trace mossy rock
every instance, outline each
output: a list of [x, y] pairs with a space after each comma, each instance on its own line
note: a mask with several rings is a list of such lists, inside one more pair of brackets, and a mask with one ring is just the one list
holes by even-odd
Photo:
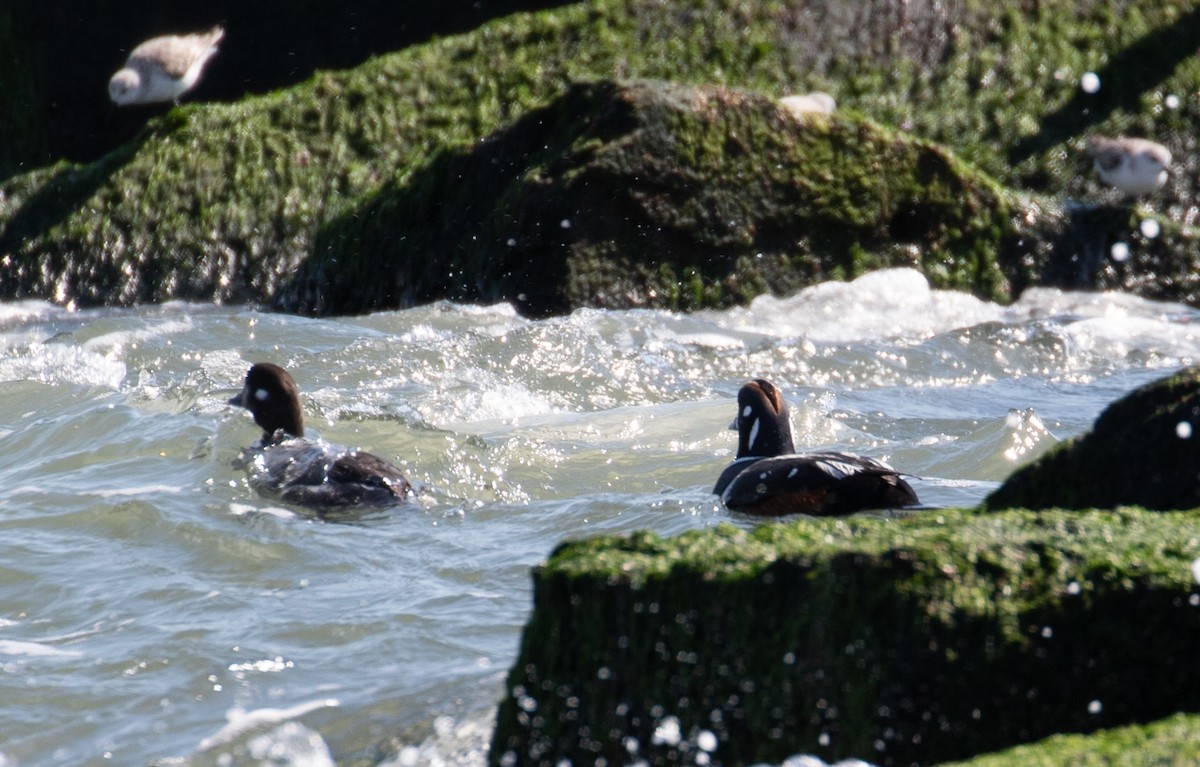
[[[892, 220], [852, 217], [849, 231], [770, 229], [797, 218], [793, 210], [754, 210], [755, 219], [724, 218], [748, 207], [725, 189], [700, 190], [663, 220], [685, 228], [641, 231], [642, 240], [674, 247], [668, 258], [604, 246], [629, 239], [635, 218], [590, 222], [592, 245], [578, 249], [579, 277], [559, 275], [569, 287], [532, 299], [551, 310], [587, 293], [588, 305], [722, 306], [766, 290], [789, 289], [818, 274], [845, 275], [915, 257], [938, 285], [978, 284], [981, 295], [1015, 294], [1030, 284], [1124, 287], [1149, 296], [1200, 304], [1200, 242], [1189, 225], [1197, 194], [1196, 125], [1200, 117], [1200, 61], [1193, 56], [1200, 11], [1183, 1], [1055, 0], [1020, 9], [993, 3], [926, 4], [897, 15], [890, 3], [833, 3], [818, 14], [785, 0], [731, 6], [714, 0], [661, 3], [599, 0], [532, 14], [515, 14], [473, 30], [379, 57], [348, 71], [319, 73], [300, 86], [230, 104], [188, 105], [151, 120], [134, 140], [91, 164], [56, 164], [0, 182], [0, 298], [37, 297], [89, 306], [183, 299], [256, 303], [326, 312], [348, 311], [296, 276], [337, 272], [330, 260], [339, 258], [345, 283], [362, 274], [366, 288], [423, 296], [400, 269], [400, 284], [362, 269], [378, 257], [385, 223], [357, 225], [347, 217], [364, 212], [389, 214], [400, 201], [447, 216], [488, 189], [477, 185], [445, 200], [415, 198], [445, 185], [438, 174], [457, 162], [469, 167], [479, 141], [490, 136], [489, 146], [537, 134], [526, 115], [560, 108], [570, 83], [669, 81], [731, 95], [718, 103], [731, 110], [697, 133], [695, 123], [677, 125], [680, 145], [702, 153], [673, 160], [709, 160], [720, 146], [724, 168], [697, 168], [695, 179], [678, 178], [671, 196], [643, 188], [639, 206], [680, 202], [678, 185], [694, 179], [737, 184], [764, 145], [763, 105], [786, 93], [821, 88], [834, 93], [850, 118], [833, 120], [821, 141], [839, 153], [859, 129], [889, 169], [908, 152], [939, 159], [925, 169], [937, 179], [982, 178], [958, 157], [1009, 187], [1042, 196], [961, 212], [962, 228], [939, 206], [946, 188], [913, 197], [876, 199]], [[1120, 203], [1097, 234], [1097, 216], [1075, 216], [1096, 206], [1057, 202], [1101, 195], [1082, 148], [1090, 131], [1154, 136], [1174, 151], [1179, 172], [1153, 202], [1163, 211], [1160, 237], [1138, 235], [1140, 210]], [[439, 263], [473, 265], [498, 252], [483, 271], [446, 271], [443, 297], [510, 292], [486, 280], [528, 269], [493, 241], [476, 252], [438, 252]], [[555, 155], [582, 161], [582, 144], [547, 149], [505, 171], [581, 194], [584, 178], [545, 164]], [[23, 127], [43, 124], [32, 95], [41, 92], [18, 49], [2, 67], [18, 84], [4, 95]], [[902, 191], [908, 180], [860, 178], [862, 166], [834, 169], [852, 183], [822, 213], [848, 202], [862, 214], [861, 193]], [[457, 226], [495, 236], [513, 227], [501, 219], [511, 199], [494, 199]], [[45, 153], [37, 130], [20, 127], [9, 144], [21, 157]], [[716, 260], [691, 264], [678, 249], [692, 237]], [[1077, 77], [1091, 67], [1102, 77], [1099, 93], [1080, 96]], [[432, 217], [432, 233], [417, 232], [415, 244], [456, 243]], [[536, 202], [538, 191], [514, 181], [502, 187]], [[750, 185], [750, 201], [769, 202], [771, 189]], [[1115, 241], [1129, 246], [1124, 262], [1107, 257]], [[538, 232], [552, 253], [564, 232]], [[766, 153], [787, 155], [822, 133], [813, 136]], [[10, 14], [1, 16], [0, 39], [15, 34]], [[722, 279], [729, 258], [745, 278]], [[970, 204], [988, 200], [968, 185]], [[983, 231], [1004, 209], [1010, 219]], [[510, 180], [483, 173], [489, 185]], [[364, 253], [340, 247], [361, 242]]]
[[1146, 725], [1135, 725], [1096, 732], [1089, 735], [1058, 735], [1032, 745], [1014, 747], [1005, 751], [938, 767], [1193, 767], [1200, 762], [1200, 716], [1180, 714]]
[[1200, 508], [1200, 368], [1192, 367], [1139, 388], [1106, 408], [1089, 433], [1064, 441], [1032, 463], [1017, 470], [984, 501], [987, 508], [1081, 508], [1135, 504], [1154, 510]]
[[575, 85], [544, 109], [535, 110], [479, 144], [439, 153], [432, 163], [389, 184], [321, 230], [314, 255], [276, 302], [281, 308], [340, 312], [409, 305], [442, 298], [470, 301], [512, 301], [532, 316], [559, 313], [580, 307], [697, 309], [741, 303], [763, 292], [783, 293], [831, 278], [849, 279], [872, 269], [901, 265], [922, 267], [935, 286], [970, 291], [987, 298], [1006, 300], [1008, 280], [997, 258], [1008, 217], [1005, 201], [992, 180], [954, 160], [944, 149], [851, 117], [798, 119], [761, 94], [733, 89], [641, 81], [627, 84], [604, 82]]
[[1200, 599], [1191, 571], [1200, 534], [1200, 512], [1121, 511], [979, 513], [961, 510], [928, 511], [897, 518], [800, 519], [746, 531], [726, 526], [665, 539], [647, 533], [564, 544], [534, 574], [534, 607], [499, 710], [490, 757], [492, 764], [627, 763], [639, 758], [656, 765], [697, 763], [697, 749], [708, 745], [711, 764], [777, 763], [792, 753], [813, 753], [827, 760], [856, 756], [881, 765], [929, 764], [972, 756], [1062, 733], [1082, 733], [1200, 709], [1200, 672], [1190, 660], [1200, 640]]

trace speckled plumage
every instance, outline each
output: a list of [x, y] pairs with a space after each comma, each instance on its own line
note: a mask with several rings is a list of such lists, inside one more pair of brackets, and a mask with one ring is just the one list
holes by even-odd
[[789, 409], [778, 387], [762, 378], [745, 383], [738, 394], [738, 415], [731, 426], [739, 431], [738, 457], [722, 472], [713, 490], [729, 508], [751, 514], [767, 516], [806, 514], [821, 516], [841, 515], [869, 509], [894, 508], [919, 504], [916, 494], [891, 466], [875, 459], [842, 452], [795, 453]]

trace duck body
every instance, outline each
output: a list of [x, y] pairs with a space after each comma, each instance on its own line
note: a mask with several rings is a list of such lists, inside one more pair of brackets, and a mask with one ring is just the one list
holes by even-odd
[[242, 391], [228, 403], [249, 409], [263, 432], [262, 437], [238, 456], [234, 466], [246, 469], [251, 486], [263, 495], [319, 509], [390, 505], [406, 501], [413, 488], [399, 468], [371, 453], [346, 449], [321, 440], [305, 438], [298, 390], [292, 377], [281, 367], [268, 363], [257, 363], [248, 371]]
[[738, 395], [739, 414], [731, 426], [739, 432], [738, 456], [721, 474], [713, 490], [729, 508], [751, 514], [766, 516], [801, 514], [820, 516], [843, 515], [865, 510], [911, 506], [920, 503], [916, 493], [894, 468], [882, 461], [849, 453], [833, 452], [795, 453], [789, 409], [778, 388], [762, 378], [744, 384]]

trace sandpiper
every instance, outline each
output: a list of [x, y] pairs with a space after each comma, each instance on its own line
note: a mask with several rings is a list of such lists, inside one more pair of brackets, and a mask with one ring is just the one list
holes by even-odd
[[1164, 146], [1148, 139], [1123, 137], [1119, 138], [1091, 137], [1089, 141], [1089, 148], [1093, 157], [1095, 170], [1103, 182], [1129, 196], [1138, 196], [1154, 192], [1165, 184], [1172, 157], [1170, 151]]
[[836, 102], [831, 95], [821, 92], [814, 92], [806, 94], [784, 96], [778, 103], [796, 117], [803, 117], [810, 114], [832, 114], [836, 107]]
[[138, 45], [130, 54], [123, 68], [117, 71], [110, 80], [109, 93], [112, 101], [119, 105], [146, 104], [165, 102], [177, 102], [179, 98], [196, 84], [206, 63], [217, 51], [216, 45], [223, 37], [224, 31], [219, 25], [206, 32], [186, 35], [169, 35], [152, 38]]

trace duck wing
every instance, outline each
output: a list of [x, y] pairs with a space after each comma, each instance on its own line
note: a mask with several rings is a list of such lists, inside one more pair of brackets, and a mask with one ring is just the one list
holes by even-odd
[[403, 497], [413, 489], [399, 468], [379, 457], [369, 453], [357, 451], [350, 451], [340, 454], [330, 468], [328, 475], [330, 481], [341, 483], [355, 483], [372, 487], [387, 488], [398, 497]]

